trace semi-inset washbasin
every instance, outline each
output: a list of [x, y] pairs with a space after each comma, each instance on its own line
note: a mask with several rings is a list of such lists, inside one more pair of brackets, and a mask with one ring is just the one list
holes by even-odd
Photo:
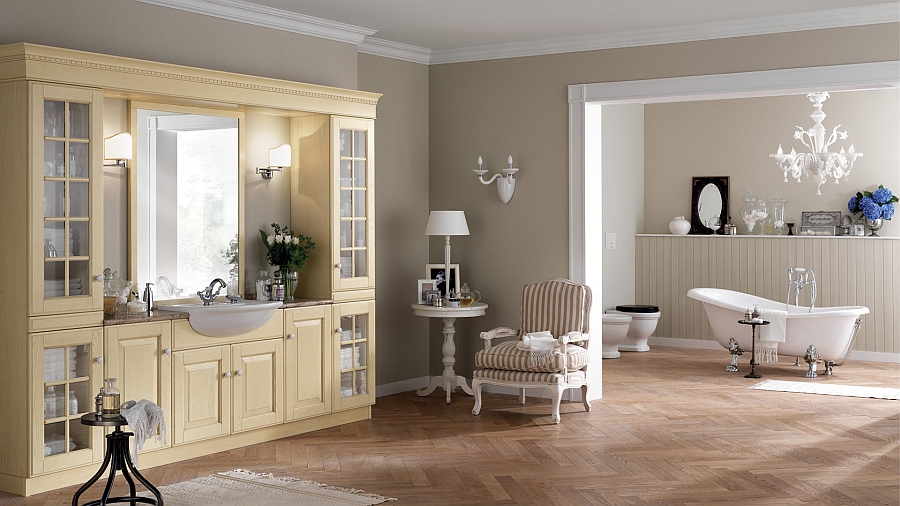
[[215, 302], [211, 305], [205, 306], [200, 302], [195, 303], [164, 305], [159, 306], [159, 310], [175, 311], [189, 313], [189, 323], [196, 332], [211, 337], [225, 337], [237, 335], [252, 331], [262, 327], [283, 303], [279, 301], [268, 301], [242, 300], [234, 303], [226, 302]]

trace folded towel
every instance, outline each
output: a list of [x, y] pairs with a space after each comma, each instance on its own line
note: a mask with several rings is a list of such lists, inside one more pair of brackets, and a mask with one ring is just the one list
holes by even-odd
[[166, 426], [163, 412], [159, 406], [151, 401], [143, 399], [139, 401], [128, 401], [121, 406], [121, 414], [127, 421], [134, 435], [132, 458], [134, 465], [138, 467], [138, 450], [142, 449], [145, 441], [156, 434], [156, 440], [166, 444]]
[[779, 342], [785, 342], [785, 334], [787, 312], [785, 311], [766, 309], [760, 309], [760, 318], [771, 323], [765, 326], [761, 326], [757, 338], [754, 360], [757, 364], [765, 362], [778, 362], [778, 356], [777, 351]]
[[530, 361], [531, 367], [540, 367], [546, 365], [552, 355], [559, 351], [559, 341], [555, 339], [549, 331], [542, 331], [540, 332], [526, 333], [517, 344], [517, 348], [521, 350], [530, 352]]

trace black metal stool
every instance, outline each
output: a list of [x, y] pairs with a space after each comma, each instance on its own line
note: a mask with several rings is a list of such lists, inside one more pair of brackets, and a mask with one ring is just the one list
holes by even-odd
[[[159, 491], [145, 478], [138, 471], [134, 466], [131, 460], [129, 448], [129, 438], [134, 434], [121, 431], [121, 425], [127, 425], [126, 418], [119, 416], [112, 418], [104, 418], [92, 413], [81, 416], [81, 423], [88, 426], [115, 427], [114, 431], [106, 436], [107, 442], [106, 452], [102, 466], [94, 476], [77, 491], [72, 500], [72, 506], [79, 506], [78, 499], [83, 493], [99, 479], [109, 466], [110, 469], [109, 477], [101, 499], [86, 503], [81, 506], [100, 506], [113, 503], [129, 503], [133, 506], [137, 503], [150, 504], [158, 506], [164, 506], [163, 499]], [[130, 488], [130, 495], [122, 497], [109, 497], [117, 471], [121, 471]], [[135, 482], [132, 478], [131, 474], [154, 495], [155, 499], [136, 496]]]

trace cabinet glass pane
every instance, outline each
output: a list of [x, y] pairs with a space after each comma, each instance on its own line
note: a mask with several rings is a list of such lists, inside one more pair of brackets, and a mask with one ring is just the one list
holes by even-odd
[[43, 416], [44, 420], [60, 418], [66, 416], [65, 405], [65, 384], [53, 386], [45, 386], [43, 394]]
[[351, 191], [347, 190], [340, 190], [340, 217], [351, 217]]
[[353, 156], [359, 158], [366, 158], [366, 131], [354, 131]]
[[90, 115], [90, 104], [70, 103], [69, 106], [70, 128], [69, 138], [85, 139], [89, 139]]
[[366, 183], [366, 161], [353, 161], [353, 185], [358, 188], [364, 188]]
[[351, 246], [351, 221], [345, 221], [340, 222], [340, 248], [346, 248]]
[[63, 217], [65, 209], [65, 182], [61, 181], [44, 181], [44, 217]]
[[352, 396], [354, 392], [353, 377], [353, 372], [342, 372], [340, 376], [341, 378], [341, 384], [340, 397], [344, 398]]
[[[91, 358], [89, 345], [82, 345], [69, 348], [69, 353], [70, 357], [74, 357], [74, 363], [69, 364], [70, 379], [88, 379], [90, 372]], [[86, 407], [82, 411], [88, 411], [91, 407]], [[91, 397], [91, 401], [94, 399]]]
[[70, 451], [75, 451], [89, 448], [90, 436], [90, 427], [82, 424], [79, 419], [69, 420], [70, 444]]
[[351, 187], [353, 182], [352, 179], [352, 166], [353, 162], [350, 160], [340, 160], [340, 187]]
[[342, 316], [341, 319], [341, 342], [353, 340], [353, 316]]
[[69, 176], [75, 178], [88, 178], [89, 143], [81, 143], [71, 142], [69, 145]]
[[66, 444], [67, 440], [66, 431], [66, 422], [62, 421], [45, 425], [44, 434], [44, 445], [43, 452], [45, 457], [64, 453], [75, 448], [74, 443]]
[[353, 355], [354, 350], [355, 346], [349, 344], [347, 345], [342, 345], [340, 348], [340, 370], [348, 370], [353, 368], [359, 361], [358, 350], [356, 350], [356, 356]]
[[69, 183], [70, 193], [69, 216], [72, 217], [89, 217], [89, 182], [84, 182], [72, 181]]
[[347, 157], [351, 156], [351, 131], [342, 129], [340, 132], [340, 157]]
[[70, 384], [70, 392], [67, 403], [67, 408], [69, 416], [79, 416], [94, 409], [94, 399], [89, 389], [90, 385], [88, 381], [83, 381]]
[[354, 274], [357, 277], [363, 277], [367, 275], [366, 270], [366, 250], [354, 250], [354, 261], [355, 265]]
[[49, 137], [64, 137], [64, 129], [65, 107], [64, 102], [44, 100], [44, 136]]
[[[77, 360], [77, 350], [73, 347], [63, 347], [59, 348], [49, 348], [44, 350], [44, 381], [48, 383], [65, 380], [68, 377], [72, 377], [76, 374]], [[65, 392], [60, 391], [60, 395], [65, 395]]]
[[44, 140], [44, 176], [49, 177], [65, 177], [65, 143], [61, 141]]
[[53, 258], [65, 256], [64, 230], [65, 224], [60, 221], [44, 221], [44, 258]]
[[340, 278], [348, 278], [352, 277], [353, 268], [352, 261], [352, 255], [351, 251], [341, 251], [340, 256]]
[[366, 190], [354, 190], [353, 202], [354, 206], [354, 217], [366, 217]]
[[354, 220], [354, 247], [366, 247], [366, 233], [365, 220]]
[[367, 342], [361, 342], [354, 345], [354, 367], [366, 367], [367, 363], [366, 364]]
[[50, 261], [44, 263], [44, 298], [52, 298], [65, 296], [64, 286], [65, 274], [65, 263], [62, 261]]
[[360, 370], [355, 372], [356, 378], [356, 394], [363, 395], [367, 393], [366, 376], [366, 370]]
[[90, 293], [90, 276], [88, 271], [89, 263], [88, 261], [71, 261], [69, 264], [69, 295], [86, 295]]
[[365, 314], [355, 315], [355, 333], [354, 338], [357, 340], [364, 340], [368, 339], [367, 334], [368, 325], [367, 320], [368, 316]]
[[68, 248], [69, 255], [74, 256], [89, 256], [89, 223], [85, 221], [72, 221], [70, 224]]

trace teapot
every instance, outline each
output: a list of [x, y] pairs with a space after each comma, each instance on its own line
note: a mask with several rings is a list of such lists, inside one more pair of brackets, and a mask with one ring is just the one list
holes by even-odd
[[458, 294], [460, 302], [460, 306], [469, 306], [476, 301], [480, 301], [482, 295], [476, 290], [471, 290], [467, 283], [463, 283], [462, 287]]

